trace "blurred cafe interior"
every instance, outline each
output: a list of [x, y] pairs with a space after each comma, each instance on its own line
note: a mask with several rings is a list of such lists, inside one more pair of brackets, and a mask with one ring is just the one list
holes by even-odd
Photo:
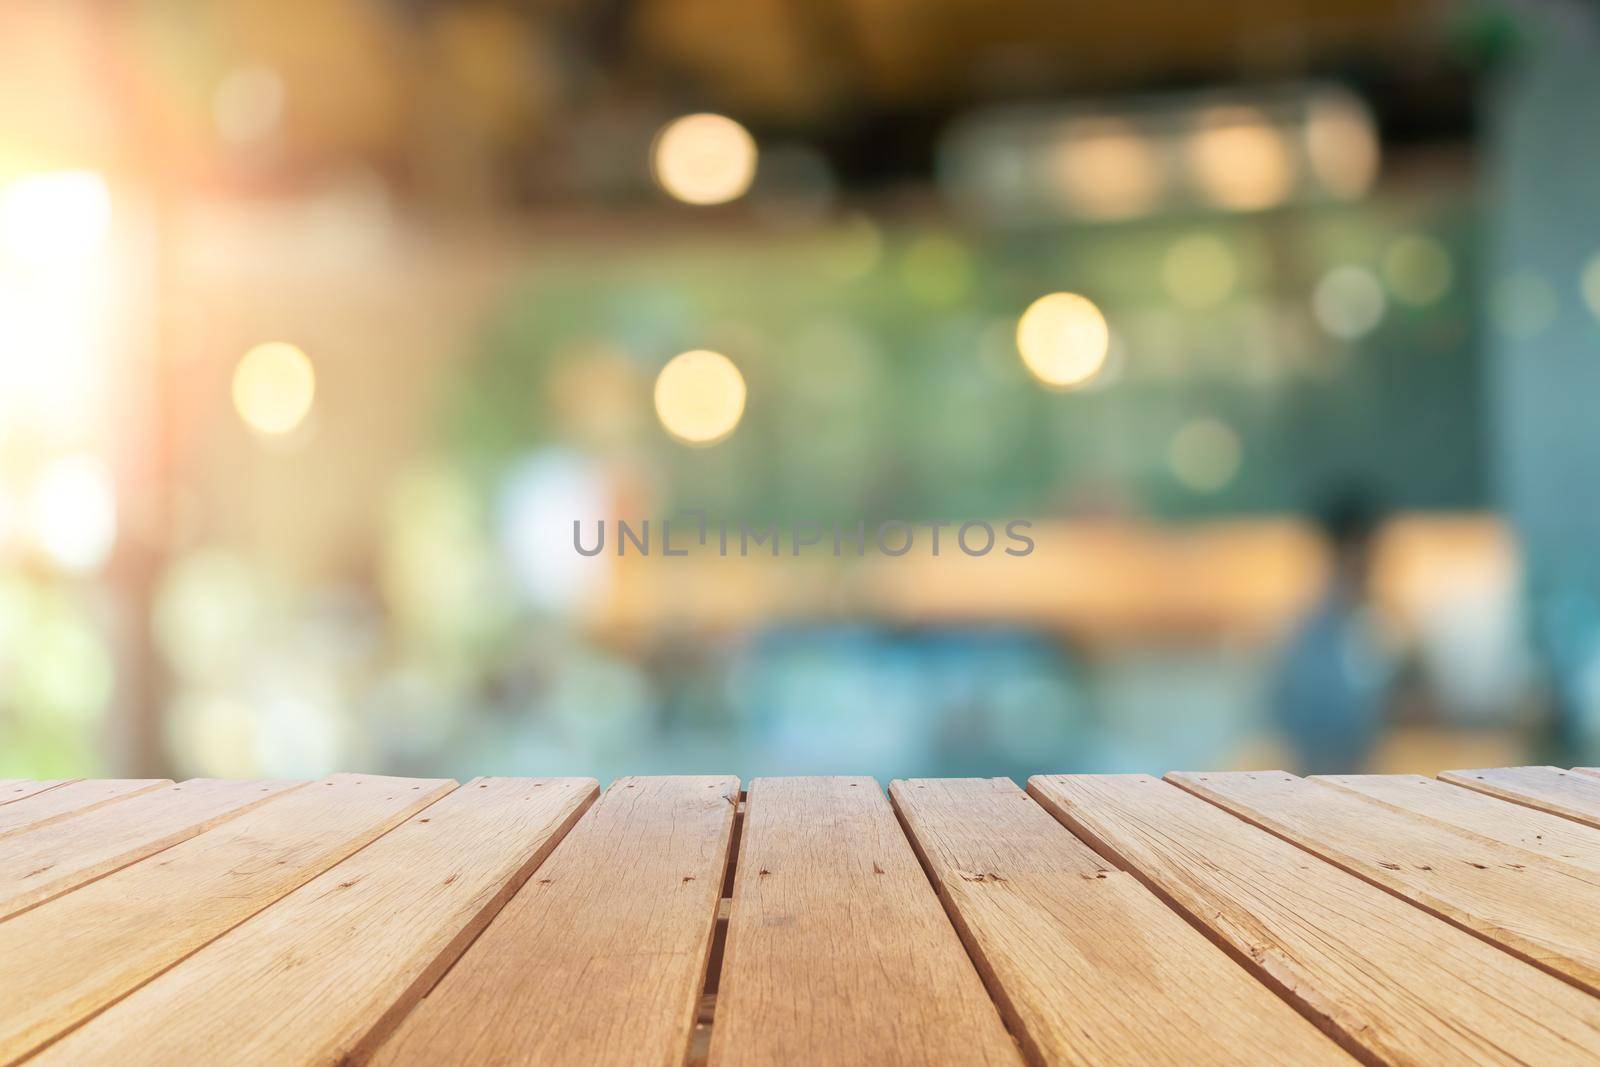
[[[1600, 7], [1580, 0], [1313, 0], [1078, 4], [1047, 0], [0, 0], [0, 776], [319, 776], [336, 769], [428, 774], [857, 773], [888, 777], [1238, 767], [1431, 772], [1450, 766], [1600, 760]], [[805, 550], [646, 552], [617, 538], [619, 521], [692, 532], [695, 514], [729, 525], [913, 530], [910, 552]], [[962, 524], [1026, 522], [1031, 552], [968, 554], [952, 540]]]

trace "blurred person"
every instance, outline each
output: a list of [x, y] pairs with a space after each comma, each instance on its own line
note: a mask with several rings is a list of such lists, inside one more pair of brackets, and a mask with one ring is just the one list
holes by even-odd
[[1372, 541], [1382, 515], [1372, 498], [1361, 491], [1347, 491], [1328, 497], [1316, 517], [1332, 553], [1328, 581], [1310, 610], [1296, 625], [1281, 657], [1274, 702], [1276, 719], [1302, 773], [1350, 773], [1366, 766], [1382, 727], [1393, 675], [1393, 664], [1378, 627], [1371, 593]]

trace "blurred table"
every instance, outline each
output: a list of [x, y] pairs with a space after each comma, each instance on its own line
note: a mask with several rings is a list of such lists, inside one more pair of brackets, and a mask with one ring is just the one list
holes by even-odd
[[1275, 772], [1039, 776], [1025, 790], [1006, 779], [912, 779], [881, 790], [871, 778], [762, 778], [742, 791], [733, 776], [621, 778], [602, 793], [591, 778], [487, 778], [466, 783], [342, 774], [320, 781], [0, 781], [0, 1062], [61, 1063], [775, 1063], [1600, 1063], [1600, 771], [1526, 767], [1311, 779]]

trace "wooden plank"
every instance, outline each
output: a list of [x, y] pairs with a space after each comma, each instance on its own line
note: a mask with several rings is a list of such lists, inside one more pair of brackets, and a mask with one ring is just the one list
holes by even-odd
[[1600, 779], [1583, 773], [1572, 773], [1552, 766], [1507, 767], [1443, 771], [1438, 777], [1448, 782], [1551, 813], [1595, 827], [1600, 827]]
[[733, 902], [709, 1055], [710, 1065], [795, 1064], [994, 1064], [1019, 1062], [1018, 1052], [875, 781], [869, 778], [759, 778], [750, 785], [733, 890]]
[[1600, 873], [1556, 861], [1444, 824], [1397, 811], [1357, 795], [1332, 789], [1280, 771], [1179, 773], [1167, 776], [1172, 782], [1546, 969], [1593, 992], [1600, 993]]
[[191, 837], [303, 783], [288, 781], [235, 781], [196, 779], [147, 793], [0, 840], [0, 919], [6, 918]]
[[477, 779], [428, 807], [361, 851], [310, 881], [41, 1051], [30, 1064], [112, 1063], [123, 1066], [186, 1064], [334, 1064], [365, 1059], [476, 936], [579, 817], [598, 791], [592, 779]]
[[1244, 1062], [1351, 1065], [1350, 1056], [1251, 976], [1128, 873], [1112, 868], [1008, 779], [896, 781], [889, 793], [964, 942], [1030, 1061], [1047, 1064], [1236, 1064]]
[[1310, 780], [1355, 792], [1393, 808], [1447, 823], [1483, 836], [1517, 846], [1544, 857], [1594, 870], [1600, 870], [1600, 831], [1551, 814], [1419, 775], [1343, 775], [1314, 777]]
[[174, 784], [170, 779], [94, 779], [67, 783], [0, 807], [0, 839], [140, 794]]
[[38, 780], [20, 779], [0, 779], [0, 805], [5, 805], [72, 782], [79, 781], [79, 779]]
[[0, 923], [0, 1005], [0, 1064], [17, 1059], [140, 986], [207, 943], [386, 832], [455, 787], [448, 781], [338, 774], [320, 784], [292, 791], [165, 851]]
[[1137, 876], [1225, 948], [1243, 965], [1366, 1062], [1428, 1065], [1441, 1063], [1506, 1064], [1595, 1062], [1600, 1059], [1600, 1011], [1588, 994], [1180, 789], [1144, 775], [1036, 777], [1029, 791], [1098, 852]]
[[380, 1065], [457, 1062], [542, 1065], [681, 1064], [688, 1044], [705, 972], [739, 788], [734, 777], [621, 778], [613, 784], [432, 992], [414, 1009], [374, 1059]]

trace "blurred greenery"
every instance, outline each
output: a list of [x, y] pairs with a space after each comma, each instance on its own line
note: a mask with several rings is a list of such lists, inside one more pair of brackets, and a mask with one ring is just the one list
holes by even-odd
[[[1474, 321], [1472, 202], [1459, 196], [1386, 200], [1232, 218], [1198, 217], [1083, 229], [969, 232], [904, 225], [878, 230], [859, 220], [829, 229], [823, 239], [698, 238], [688, 245], [661, 241], [623, 252], [541, 249], [541, 262], [506, 299], [482, 339], [483, 353], [451, 404], [447, 437], [488, 486], [530, 448], [560, 442], [634, 464], [670, 494], [663, 504], [755, 519], [945, 518], [1047, 512], [1109, 503], [1167, 518], [1303, 509], [1330, 483], [1362, 482], [1395, 507], [1466, 508], [1483, 504], [1479, 355]], [[648, 409], [650, 382], [668, 358], [694, 347], [712, 347], [733, 357], [750, 385], [747, 412], [735, 441], [711, 451], [668, 446], [655, 419], [611, 417], [614, 411]], [[1393, 244], [1418, 233], [1447, 250], [1452, 283], [1437, 301], [1419, 307], [1389, 297], [1376, 329], [1354, 341], [1329, 336], [1312, 315], [1311, 294], [1327, 271], [1354, 264], [1380, 277]], [[1101, 306], [1114, 333], [1111, 363], [1091, 387], [1062, 395], [1032, 382], [1017, 357], [1012, 332], [1021, 308], [1057, 288], [1082, 292]], [[1187, 486], [1173, 471], [1173, 435], [1202, 416], [1230, 427], [1243, 446], [1240, 469], [1219, 488]], [[1198, 236], [1217, 261], [1168, 262], [1179, 243]], [[1188, 273], [1191, 306], [1173, 298]]]

